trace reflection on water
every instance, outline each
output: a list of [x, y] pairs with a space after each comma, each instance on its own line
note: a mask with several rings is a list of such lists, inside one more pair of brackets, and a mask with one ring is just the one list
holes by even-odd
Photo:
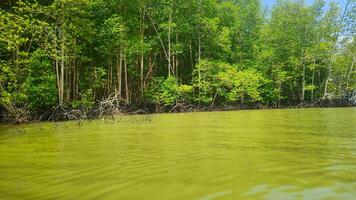
[[42, 123], [11, 127], [0, 127], [0, 199], [200, 199], [204, 200], [221, 199], [356, 199], [356, 108], [340, 108], [335, 109], [279, 110], [224, 112], [173, 114], [117, 117], [113, 120], [98, 120], [82, 122]]

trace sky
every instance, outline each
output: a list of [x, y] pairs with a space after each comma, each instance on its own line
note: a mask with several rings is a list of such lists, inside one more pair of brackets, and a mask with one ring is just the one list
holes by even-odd
[[[263, 6], [265, 7], [272, 8], [273, 4], [277, 1], [275, 0], [262, 0]], [[347, 0], [334, 0], [334, 1], [338, 3], [342, 6], [345, 5], [345, 4]], [[305, 2], [309, 5], [310, 5], [315, 1], [313, 0], [305, 0]], [[331, 0], [325, 0], [328, 4], [328, 2], [333, 1]]]

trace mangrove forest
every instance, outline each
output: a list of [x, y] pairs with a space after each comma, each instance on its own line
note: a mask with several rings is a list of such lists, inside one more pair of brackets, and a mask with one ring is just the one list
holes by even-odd
[[260, 0], [41, 0], [0, 0], [0, 111], [2, 120], [23, 122], [35, 119], [48, 120], [79, 119], [123, 112], [134, 113], [173, 112], [201, 109], [238, 107], [239, 108], [267, 108], [297, 106], [350, 105], [355, 104], [356, 76], [355, 70], [356, 52], [355, 30], [356, 20], [356, 4], [354, 0], [349, 0], [340, 2], [317, 0], [312, 3], [301, 0], [279, 0], [271, 7], [264, 6]]

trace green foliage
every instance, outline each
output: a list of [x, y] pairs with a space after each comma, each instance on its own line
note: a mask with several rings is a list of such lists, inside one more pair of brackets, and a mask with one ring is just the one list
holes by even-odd
[[193, 100], [194, 89], [193, 86], [189, 85], [179, 85], [178, 89], [180, 101], [185, 102], [192, 102]]
[[197, 101], [204, 103], [215, 103], [216, 98], [221, 100], [219, 101], [234, 103], [232, 102], [250, 103], [260, 101], [262, 100], [261, 93], [261, 89], [262, 85], [266, 83], [266, 81], [262, 74], [253, 69], [238, 71], [236, 66], [230, 65], [226, 63], [222, 62], [210, 61], [206, 60], [202, 60], [195, 68], [193, 75], [193, 85], [198, 91], [197, 97]]
[[147, 90], [145, 95], [147, 100], [152, 103], [159, 105], [168, 106], [174, 105], [179, 99], [179, 87], [177, 83], [177, 80], [173, 77], [171, 76], [165, 79], [161, 77], [154, 78], [150, 85], [149, 90]]
[[172, 76], [171, 76], [167, 78], [159, 77], [154, 78], [152, 82], [150, 83], [149, 88], [145, 93], [145, 99], [149, 102], [157, 105], [166, 106], [170, 106], [174, 105], [179, 102], [188, 102], [192, 100], [193, 90], [193, 86], [187, 85], [178, 85], [177, 80], [177, 79]]
[[95, 102], [93, 94], [93, 90], [91, 89], [87, 89], [83, 95], [81, 95], [81, 100], [76, 100], [71, 103], [71, 106], [74, 108], [85, 108], [89, 109], [93, 107], [95, 103]]
[[347, 7], [341, 8], [333, 2], [328, 5], [323, 1], [316, 1], [311, 5], [298, 1], [289, 0], [277, 1], [272, 10], [263, 13], [260, 0], [228, 0], [224, 1], [208, 0], [197, 1], [183, 0], [108, 1], [102, 0], [68, 0], [38, 1], [20, 0], [0, 8], [0, 104], [16, 107], [28, 106], [31, 110], [45, 110], [57, 104], [57, 95], [60, 103], [66, 103], [74, 108], [85, 107], [92, 107], [94, 102], [105, 98], [114, 93], [124, 101], [131, 103], [139, 102], [143, 99], [160, 106], [171, 106], [179, 102], [187, 102], [198, 105], [235, 104], [296, 105], [302, 103], [310, 103], [324, 98], [345, 99], [355, 92], [355, 14], [356, 2], [348, 1]]
[[57, 98], [56, 79], [54, 71], [51, 65], [51, 61], [44, 51], [39, 49], [31, 54], [29, 61], [29, 70], [27, 78], [24, 84], [24, 93], [26, 94], [27, 102], [30, 108], [35, 109], [47, 109], [53, 107], [57, 102]]

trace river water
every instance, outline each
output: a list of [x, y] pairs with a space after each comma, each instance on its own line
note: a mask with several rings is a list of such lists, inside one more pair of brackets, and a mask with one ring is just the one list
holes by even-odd
[[147, 115], [141, 116], [117, 116], [115, 120], [107, 119], [80, 122], [36, 123], [18, 126], [0, 126], [0, 199], [146, 199], [269, 199], [273, 200], [302, 199], [356, 199], [356, 108], [333, 108], [329, 109], [272, 110]]

